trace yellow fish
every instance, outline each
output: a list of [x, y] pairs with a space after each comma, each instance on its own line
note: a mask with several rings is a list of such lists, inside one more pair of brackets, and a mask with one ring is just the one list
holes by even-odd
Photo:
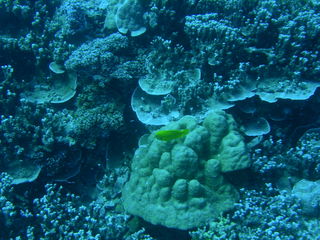
[[164, 141], [168, 141], [179, 138], [186, 136], [190, 131], [187, 129], [182, 129], [180, 130], [160, 130], [155, 133], [155, 137], [160, 140]]

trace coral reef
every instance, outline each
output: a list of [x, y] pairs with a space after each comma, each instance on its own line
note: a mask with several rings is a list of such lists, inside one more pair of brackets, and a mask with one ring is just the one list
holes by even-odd
[[238, 198], [237, 190], [223, 177], [222, 173], [234, 171], [249, 167], [250, 163], [245, 145], [232, 117], [222, 112], [211, 112], [204, 120], [202, 125], [198, 125], [193, 117], [187, 116], [162, 128], [164, 130], [187, 129], [191, 131], [184, 138], [167, 141], [158, 140], [153, 133], [142, 143], [135, 153], [132, 164], [132, 171], [130, 179], [123, 189], [123, 203], [125, 208], [129, 213], [140, 216], [151, 223], [181, 229], [189, 229], [202, 225], [209, 220], [230, 209]]
[[[264, 101], [274, 102], [278, 99], [289, 99], [293, 100], [306, 99], [313, 95], [319, 84], [318, 78], [319, 74], [318, 70], [319, 66], [310, 66], [311, 62], [317, 65], [318, 47], [311, 47], [319, 41], [315, 37], [318, 33], [318, 14], [311, 15], [312, 3], [299, 2], [300, 9], [294, 8], [286, 1], [280, 3], [272, 1], [256, 1], [250, 4], [245, 1], [235, 2], [213, 1], [208, 5], [215, 3], [211, 8], [204, 8], [208, 1], [200, 1], [189, 13], [187, 7], [183, 32], [186, 38], [176, 44], [165, 39], [161, 40], [163, 47], [158, 44], [149, 53], [157, 52], [156, 56], [166, 57], [160, 62], [156, 60], [151, 62], [149, 57], [147, 63], [149, 74], [139, 81], [156, 82], [152, 91], [145, 88], [145, 84], [140, 84], [141, 88], [147, 93], [152, 95], [160, 92], [171, 95], [175, 100], [179, 114], [174, 117], [178, 119], [185, 114], [199, 115], [201, 119], [208, 108], [225, 109], [233, 106], [232, 102], [242, 100], [257, 95]], [[179, 71], [201, 69], [201, 81], [174, 81], [169, 79], [179, 79], [176, 75]], [[176, 61], [175, 52], [181, 51], [182, 60]], [[302, 20], [302, 11], [305, 16], [310, 16], [310, 21]], [[153, 124], [153, 122], [144, 122], [137, 112], [138, 117], [146, 124]], [[166, 92], [162, 91], [163, 85], [167, 87]], [[153, 98], [148, 97], [151, 107]], [[294, 29], [301, 28], [298, 35]], [[234, 12], [244, 13], [235, 16]], [[168, 53], [170, 49], [172, 53], [170, 58]], [[160, 84], [160, 79], [167, 84]], [[178, 111], [173, 106], [171, 111]], [[163, 97], [162, 102], [166, 102]], [[163, 114], [159, 114], [161, 119]], [[155, 120], [155, 125], [159, 122]]]
[[[0, 193], [1, 201], [0, 203], [3, 210], [1, 216], [1, 220], [5, 228], [1, 230], [0, 237], [7, 240], [9, 235], [17, 237], [14, 239], [52, 239], [56, 238], [61, 239], [120, 239], [126, 232], [125, 222], [129, 219], [127, 215], [116, 213], [105, 214], [108, 208], [106, 201], [94, 201], [87, 205], [83, 205], [79, 197], [68, 193], [63, 193], [63, 188], [53, 184], [47, 184], [45, 187], [45, 194], [40, 198], [35, 198], [29, 207], [22, 207], [14, 204], [9, 199], [14, 197], [13, 193], [12, 182], [9, 176], [5, 174], [1, 174], [1, 195]], [[3, 231], [8, 228], [10, 232]]]
[[[319, 92], [320, 80], [320, 2], [315, 0], [170, 0], [50, 0], [0, 0], [0, 208], [0, 239], [125, 239], [129, 240], [164, 239], [318, 239], [320, 161], [319, 157], [320, 127]], [[169, 131], [182, 134], [169, 137], [159, 136]]]
[[303, 179], [301, 180], [295, 184], [292, 190], [293, 195], [299, 200], [300, 200], [302, 207], [302, 213], [313, 216], [319, 216], [320, 214], [320, 199], [319, 195], [320, 187], [320, 182], [319, 180], [314, 182]]
[[316, 220], [307, 220], [300, 216], [300, 206], [299, 204], [292, 195], [286, 192], [279, 192], [268, 183], [263, 193], [253, 190], [242, 190], [243, 198], [237, 205], [236, 210], [233, 214], [219, 219], [210, 223], [209, 227], [206, 229], [199, 229], [190, 233], [192, 239], [196, 240], [213, 239], [211, 240], [226, 239], [288, 239], [316, 239], [320, 237], [320, 232], [315, 228], [312, 227], [320, 221]]
[[[118, 52], [123, 51], [128, 47], [128, 41], [126, 37], [116, 33], [100, 39], [95, 39], [91, 42], [82, 44], [81, 46], [74, 51], [72, 53], [66, 61], [65, 64], [66, 68], [78, 71], [78, 72], [83, 73], [80, 71], [85, 69], [86, 73], [92, 66], [94, 68], [89, 73], [91, 76], [96, 74], [100, 71], [104, 72], [113, 67], [117, 63], [115, 54]], [[101, 67], [106, 68], [108, 69], [101, 69]]]

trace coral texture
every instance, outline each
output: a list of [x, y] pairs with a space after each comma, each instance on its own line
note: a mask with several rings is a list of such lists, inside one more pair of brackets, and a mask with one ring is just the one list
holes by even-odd
[[249, 167], [250, 163], [245, 145], [232, 116], [221, 111], [209, 113], [201, 125], [196, 122], [195, 118], [188, 116], [183, 117], [179, 121], [171, 123], [160, 130], [189, 129], [190, 133], [185, 137], [167, 141], [160, 141], [152, 133], [145, 142], [141, 139], [141, 144], [135, 153], [133, 160], [131, 178], [124, 188], [123, 193], [123, 203], [125, 208], [129, 213], [140, 216], [151, 223], [179, 229], [188, 229], [203, 225], [210, 219], [217, 217], [222, 213], [232, 208], [234, 204], [238, 199], [238, 192], [224, 177], [222, 172], [229, 172]]

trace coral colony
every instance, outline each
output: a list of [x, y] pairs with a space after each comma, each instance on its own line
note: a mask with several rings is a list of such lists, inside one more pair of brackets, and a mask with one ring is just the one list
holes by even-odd
[[320, 0], [113, 0], [0, 0], [0, 240], [262, 240], [320, 240], [320, 65]]

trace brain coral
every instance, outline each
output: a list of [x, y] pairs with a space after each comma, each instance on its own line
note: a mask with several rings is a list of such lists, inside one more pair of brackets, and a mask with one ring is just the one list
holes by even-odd
[[231, 115], [221, 111], [209, 113], [200, 126], [192, 116], [185, 116], [178, 121], [169, 124], [160, 130], [167, 130], [190, 129], [188, 136], [168, 141], [162, 141], [156, 138], [154, 133], [141, 139], [139, 146], [135, 153], [132, 164], [132, 171], [130, 179], [125, 185], [122, 198], [125, 210], [134, 215], [139, 216], [153, 224], [158, 224], [168, 227], [186, 230], [203, 225], [211, 219], [217, 217], [223, 212], [231, 209], [238, 198], [238, 193], [234, 186], [227, 182], [222, 173], [242, 169], [248, 167], [250, 163], [245, 144]]

